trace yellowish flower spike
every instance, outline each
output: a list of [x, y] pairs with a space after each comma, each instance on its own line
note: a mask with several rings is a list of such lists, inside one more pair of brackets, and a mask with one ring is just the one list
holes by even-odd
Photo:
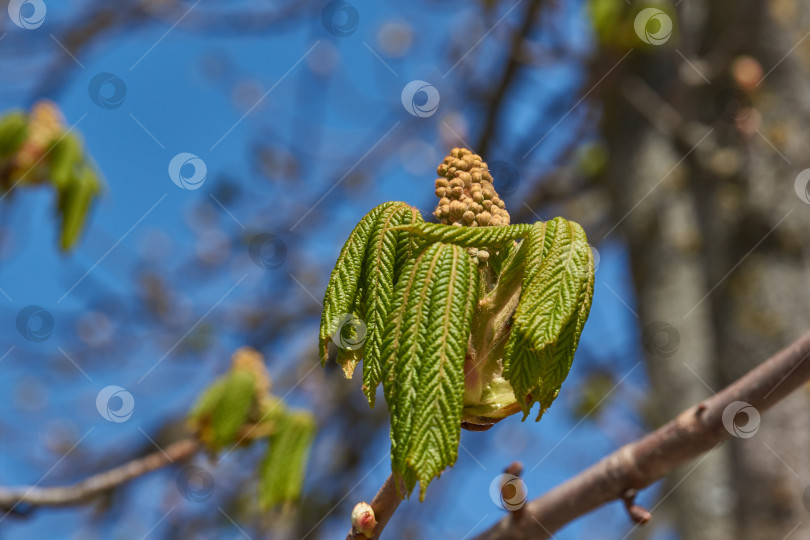
[[[505, 207], [504, 201], [500, 199], [494, 186], [492, 176], [485, 162], [476, 154], [465, 148], [453, 148], [436, 170], [440, 177], [435, 182], [435, 194], [440, 200], [433, 214], [445, 225], [472, 227], [493, 227], [510, 225], [510, 216]], [[469, 248], [469, 254], [480, 264], [486, 264], [491, 254], [484, 248]]]

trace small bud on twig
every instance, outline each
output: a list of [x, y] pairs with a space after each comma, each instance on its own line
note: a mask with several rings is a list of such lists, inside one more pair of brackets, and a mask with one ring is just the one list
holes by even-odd
[[653, 518], [650, 512], [642, 506], [635, 504], [635, 498], [638, 492], [634, 489], [629, 489], [623, 494], [622, 498], [630, 518], [634, 523], [642, 525], [647, 523]]
[[353, 530], [356, 534], [360, 534], [367, 538], [372, 538], [377, 524], [374, 512], [371, 506], [365, 502], [360, 502], [353, 509], [351, 516]]

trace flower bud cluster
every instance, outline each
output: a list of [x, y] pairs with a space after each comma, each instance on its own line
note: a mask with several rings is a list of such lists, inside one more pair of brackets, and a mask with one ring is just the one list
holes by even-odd
[[[510, 224], [510, 217], [503, 202], [498, 196], [493, 184], [493, 178], [486, 164], [480, 156], [465, 148], [454, 148], [438, 167], [437, 172], [440, 177], [435, 182], [436, 196], [440, 199], [434, 214], [443, 224], [457, 226], [504, 226]], [[490, 255], [486, 250], [471, 248], [469, 253], [481, 264], [486, 264]]]
[[234, 352], [231, 359], [233, 369], [238, 370], [242, 370], [251, 373], [254, 377], [255, 390], [258, 396], [264, 396], [269, 393], [271, 386], [269, 375], [265, 366], [263, 356], [256, 350], [249, 347], [241, 347]]
[[43, 100], [36, 103], [30, 112], [26, 138], [22, 146], [17, 152], [15, 166], [24, 171], [34, 166], [48, 149], [51, 143], [59, 137], [65, 129], [63, 117], [58, 107], [51, 101]]

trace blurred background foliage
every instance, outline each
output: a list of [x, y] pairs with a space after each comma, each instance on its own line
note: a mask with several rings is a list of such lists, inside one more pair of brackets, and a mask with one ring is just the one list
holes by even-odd
[[96, 172], [84, 154], [81, 143], [77, 137], [67, 131], [60, 111], [56, 105], [48, 101], [36, 102], [29, 115], [21, 111], [13, 111], [0, 118], [0, 185], [4, 197], [19, 187], [27, 187], [45, 183], [51, 184], [57, 195], [56, 207], [60, 218], [60, 248], [68, 250], [74, 246], [83, 229], [89, 209], [101, 186]]
[[[186, 415], [201, 392], [229, 370], [231, 352], [246, 345], [262, 353], [277, 396], [294, 409], [311, 410], [318, 426], [299, 503], [266, 512], [256, 496], [265, 446], [253, 445], [217, 459], [204, 454], [139, 479], [83, 507], [0, 517], [4, 538], [330, 538], [345, 534], [352, 505], [370, 499], [389, 472], [387, 415], [383, 403], [369, 411], [358, 380], [346, 381], [337, 367], [317, 369], [316, 335], [323, 289], [340, 247], [358, 218], [381, 201], [403, 200], [430, 214], [436, 165], [452, 146], [466, 146], [485, 157], [515, 223], [562, 216], [582, 223], [599, 257], [594, 305], [574, 366], [555, 406], [538, 425], [509, 418], [486, 433], [463, 433], [458, 464], [431, 485], [427, 505], [411, 501], [401, 506], [387, 530], [395, 538], [470, 537], [501, 517], [489, 494], [489, 483], [513, 460], [523, 461], [529, 497], [542, 492], [720, 388], [805, 330], [810, 308], [808, 283], [810, 211], [793, 186], [806, 161], [810, 7], [790, 0], [642, 3], [617, 0], [434, 2], [285, 2], [144, 0], [45, 2], [48, 11], [38, 27], [26, 29], [0, 14], [0, 111], [29, 110], [44, 98], [56, 104], [70, 133], [81, 134], [83, 161], [105, 178], [82, 232], [64, 236], [59, 190], [14, 188], [7, 166], [2, 171], [0, 210], [0, 352], [0, 484], [63, 485], [162, 448], [187, 434]], [[642, 494], [640, 502], [655, 510], [653, 524], [634, 530], [617, 502], [559, 531], [556, 538], [758, 539], [808, 534], [803, 495], [810, 477], [807, 395], [796, 395], [765, 417], [756, 439], [731, 441]], [[95, 408], [96, 395], [109, 384], [125, 388], [134, 396], [135, 410], [126, 422], [107, 422]], [[166, 173], [172, 158], [183, 151], [202, 158], [208, 174], [198, 190], [180, 190]], [[413, 79], [429, 82], [441, 97], [435, 113], [417, 117], [403, 107], [402, 90]], [[660, 16], [636, 29], [639, 11], [654, 5], [673, 26], [664, 33]], [[189, 465], [201, 468], [205, 479], [190, 491]], [[18, 323], [22, 312], [40, 315]]]

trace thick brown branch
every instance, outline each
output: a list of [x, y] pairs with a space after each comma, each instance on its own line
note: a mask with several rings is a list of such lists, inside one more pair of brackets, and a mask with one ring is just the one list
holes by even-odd
[[524, 539], [544, 539], [568, 523], [610, 501], [624, 499], [629, 490], [641, 489], [660, 479], [675, 468], [700, 455], [713, 449], [730, 436], [723, 422], [723, 413], [730, 404], [737, 401], [746, 402], [762, 413], [805, 383], [810, 377], [810, 333], [807, 334], [714, 396], [682, 412], [679, 416], [662, 427], [641, 439], [623, 447], [573, 478], [526, 505], [525, 510], [530, 519], [523, 519], [518, 522], [509, 515], [479, 536], [477, 540]]
[[8, 513], [14, 513], [18, 505], [47, 506], [68, 506], [82, 504], [100, 494], [135, 478], [194, 455], [201, 447], [196, 439], [183, 439], [166, 447], [164, 451], [151, 454], [107, 471], [97, 474], [71, 486], [49, 487], [26, 486], [11, 488], [0, 488], [0, 508], [5, 508]]

